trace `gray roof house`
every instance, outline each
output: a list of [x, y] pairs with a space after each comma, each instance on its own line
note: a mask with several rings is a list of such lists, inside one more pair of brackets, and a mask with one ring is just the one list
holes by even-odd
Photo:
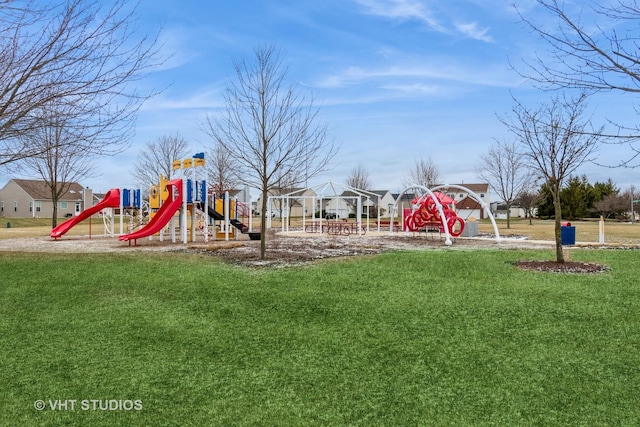
[[[51, 218], [53, 210], [51, 193], [45, 181], [24, 179], [11, 179], [0, 191], [0, 217], [13, 218]], [[93, 205], [93, 195], [91, 190], [75, 182], [69, 184], [68, 190], [62, 194], [58, 203], [58, 217], [68, 217], [79, 214], [83, 210]]]

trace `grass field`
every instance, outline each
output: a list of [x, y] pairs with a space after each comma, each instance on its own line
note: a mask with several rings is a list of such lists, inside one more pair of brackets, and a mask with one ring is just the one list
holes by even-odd
[[[505, 236], [512, 235], [522, 235], [534, 240], [554, 240], [554, 220], [534, 220], [530, 225], [528, 220], [518, 219], [512, 221], [509, 229], [506, 228], [506, 221], [502, 220], [498, 221], [498, 225], [500, 234]], [[606, 221], [604, 222], [605, 243], [613, 243], [636, 244], [640, 243], [640, 223], [636, 223], [632, 224], [628, 222]], [[586, 243], [597, 243], [599, 240], [599, 221], [595, 220], [583, 221], [572, 221], [570, 225], [575, 226], [576, 234], [576, 241]], [[488, 233], [492, 233], [493, 229], [489, 221], [484, 220], [479, 223], [479, 230]]]
[[[184, 426], [219, 425], [359, 425], [364, 426], [445, 425], [468, 426], [521, 425], [638, 425], [640, 421], [640, 270], [636, 251], [575, 250], [571, 258], [609, 264], [611, 272], [593, 276], [522, 272], [511, 265], [516, 259], [551, 259], [551, 252], [435, 250], [391, 253], [363, 258], [331, 261], [298, 268], [252, 270], [223, 264], [211, 257], [180, 254], [0, 254], [0, 417], [1, 425]], [[42, 411], [33, 407], [39, 399], [46, 406]], [[124, 410], [136, 402], [142, 409]], [[62, 409], [56, 401], [67, 401]]]

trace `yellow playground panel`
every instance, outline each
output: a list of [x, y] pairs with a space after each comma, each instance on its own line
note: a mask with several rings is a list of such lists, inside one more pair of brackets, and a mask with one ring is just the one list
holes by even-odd
[[150, 209], [159, 209], [162, 202], [166, 200], [169, 193], [166, 187], [168, 180], [165, 176], [160, 176], [159, 185], [155, 185], [151, 186], [150, 190], [149, 203]]
[[[224, 217], [224, 199], [216, 198], [214, 206], [215, 211], [222, 217]], [[236, 202], [232, 198], [229, 205], [229, 219], [236, 219]], [[225, 224], [223, 223], [215, 228], [216, 232], [216, 238], [225, 238], [227, 235], [224, 228]], [[235, 237], [236, 230], [234, 226], [228, 225], [228, 237]]]

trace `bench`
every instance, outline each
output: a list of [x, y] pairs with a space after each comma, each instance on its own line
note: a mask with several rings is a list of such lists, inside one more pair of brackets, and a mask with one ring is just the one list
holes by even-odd
[[[380, 229], [387, 229], [391, 226], [391, 221], [389, 220], [382, 220], [378, 222]], [[397, 232], [401, 230], [400, 223], [397, 221], [393, 221], [393, 230]]]

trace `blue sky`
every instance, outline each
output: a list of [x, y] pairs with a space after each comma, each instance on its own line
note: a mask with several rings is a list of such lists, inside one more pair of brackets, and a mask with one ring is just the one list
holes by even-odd
[[[221, 93], [233, 75], [231, 59], [251, 56], [254, 46], [270, 42], [285, 50], [290, 79], [314, 94], [333, 139], [342, 147], [329, 169], [310, 184], [332, 181], [343, 183], [356, 164], [364, 166], [375, 189], [401, 190], [401, 182], [418, 158], [430, 158], [437, 164], [446, 183], [479, 182], [475, 170], [477, 159], [497, 139], [509, 139], [508, 131], [495, 115], [508, 113], [512, 106], [512, 94], [526, 105], [548, 100], [551, 94], [534, 89], [511, 69], [510, 63], [519, 64], [521, 60], [547, 49], [523, 24], [507, 0], [256, 0], [230, 1], [192, 0], [143, 0], [140, 10], [142, 32], [154, 33], [161, 27], [162, 53], [171, 58], [141, 83], [143, 89], [167, 89], [146, 103], [140, 112], [135, 139], [130, 149], [115, 158], [100, 160], [96, 176], [82, 182], [96, 191], [135, 185], [130, 172], [145, 143], [163, 135], [179, 133], [188, 140], [194, 153], [202, 151], [212, 142], [200, 129], [205, 117], [223, 106]], [[631, 121], [636, 120], [632, 98], [613, 94], [600, 96], [592, 101], [594, 122], [609, 117]], [[587, 164], [579, 172], [587, 174], [591, 182], [613, 179], [622, 188], [637, 182], [640, 171], [609, 169]], [[522, 13], [543, 22], [550, 18], [528, 0], [519, 2]], [[601, 150], [601, 161], [615, 163], [628, 153], [621, 149], [608, 147]]]

